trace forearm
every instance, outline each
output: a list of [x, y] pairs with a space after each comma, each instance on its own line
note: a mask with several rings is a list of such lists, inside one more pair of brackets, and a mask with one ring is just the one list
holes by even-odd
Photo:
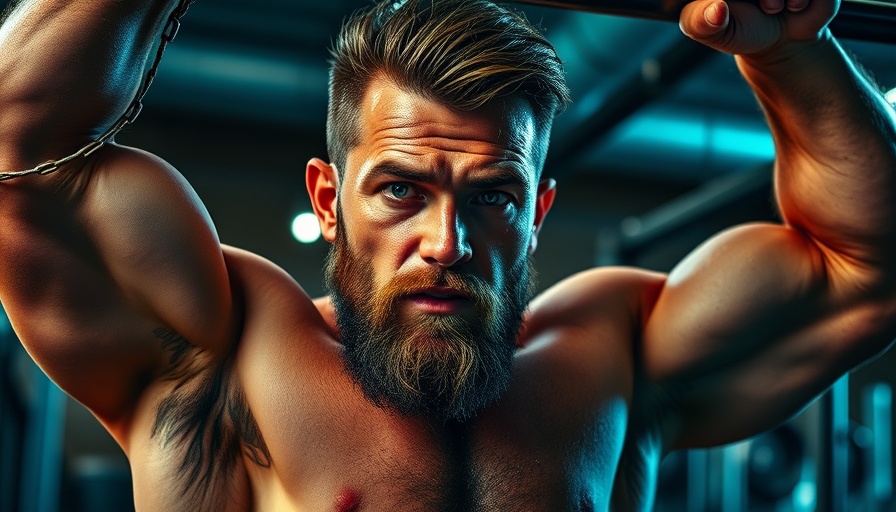
[[858, 70], [826, 30], [824, 38], [817, 43], [793, 43], [770, 53], [738, 58], [738, 64], [755, 91], [765, 111], [776, 142], [777, 157], [776, 192], [782, 215], [788, 224], [806, 233], [832, 251], [858, 261], [873, 264], [892, 261], [896, 248], [896, 115], [873, 84]]
[[156, 47], [167, 17], [177, 4], [177, 0], [124, 1], [120, 0], [25, 0], [13, 12], [0, 29], [0, 167], [0, 171], [9, 171], [32, 166], [49, 159], [55, 159], [75, 150], [104, 131], [124, 112], [141, 82], [146, 58]]

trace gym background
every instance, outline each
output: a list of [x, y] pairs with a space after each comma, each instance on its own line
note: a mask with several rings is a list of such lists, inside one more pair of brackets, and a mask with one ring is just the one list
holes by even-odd
[[[772, 140], [758, 107], [730, 57], [716, 54], [684, 38], [659, 0], [531, 0], [514, 6], [543, 27], [565, 62], [575, 103], [556, 121], [546, 173], [558, 180], [558, 198], [542, 232], [536, 257], [541, 289], [575, 272], [597, 265], [627, 264], [666, 271], [706, 237], [736, 222], [776, 219], [771, 190]], [[208, 207], [223, 242], [257, 252], [287, 269], [313, 297], [322, 294], [322, 264], [328, 245], [308, 231], [301, 214], [311, 211], [304, 185], [304, 164], [311, 156], [325, 157], [325, 125], [328, 46], [345, 16], [368, 0], [299, 1], [295, 0], [202, 0], [191, 7], [176, 41], [170, 45], [139, 120], [116, 138], [119, 142], [147, 149], [170, 161], [188, 178]], [[812, 511], [889, 511], [893, 506], [892, 390], [896, 356], [892, 351], [841, 380], [801, 414], [775, 430], [745, 442], [721, 448], [674, 453], [662, 465], [656, 510], [673, 512]], [[123, 453], [87, 411], [59, 391], [30, 361], [0, 311], [0, 511], [65, 512], [133, 510], [129, 470]], [[896, 1], [846, 0], [832, 30], [886, 91], [896, 85]]]

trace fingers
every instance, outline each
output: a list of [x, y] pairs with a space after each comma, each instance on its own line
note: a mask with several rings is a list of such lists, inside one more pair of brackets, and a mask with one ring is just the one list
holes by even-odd
[[787, 0], [787, 10], [791, 12], [799, 12], [804, 10], [810, 5], [810, 0]]
[[786, 5], [786, 0], [760, 0], [759, 3], [760, 7], [765, 13], [770, 14], [775, 14], [779, 13], [785, 9]]
[[784, 11], [793, 12], [799, 12], [806, 9], [811, 1], [809, 0], [759, 0], [759, 4], [762, 11], [768, 14], [777, 14]]
[[693, 0], [685, 5], [681, 12], [680, 25], [683, 32], [694, 40], [720, 51], [736, 55], [745, 55], [767, 50], [782, 42], [801, 42], [818, 40], [822, 31], [836, 13], [840, 0]]
[[680, 19], [680, 25], [683, 32], [694, 39], [705, 40], [722, 32], [727, 27], [729, 20], [729, 8], [726, 2], [722, 0], [697, 0], [686, 5], [683, 10]]

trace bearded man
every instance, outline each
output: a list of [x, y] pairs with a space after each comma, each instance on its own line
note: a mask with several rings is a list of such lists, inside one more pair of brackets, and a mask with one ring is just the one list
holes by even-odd
[[329, 160], [312, 159], [307, 166], [307, 186], [325, 238], [334, 244], [326, 272], [332, 296], [313, 302], [287, 274], [262, 258], [221, 244], [201, 203], [181, 175], [158, 157], [110, 142], [112, 134], [137, 110], [143, 66], [159, 42], [168, 41], [187, 0], [25, 0], [10, 12], [0, 34], [0, 170], [7, 171], [0, 189], [0, 295], [20, 340], [49, 376], [96, 415], [129, 455], [138, 510], [371, 510], [650, 510], [658, 462], [668, 450], [730, 442], [770, 428], [796, 412], [845, 372], [884, 349], [896, 334], [896, 130], [893, 110], [849, 61], [826, 27], [838, 10], [837, 0], [692, 1], [683, 6], [680, 23], [686, 35], [733, 55], [764, 108], [777, 145], [776, 192], [784, 223], [739, 226], [710, 239], [669, 274], [605, 267], [573, 276], [531, 301], [531, 257], [557, 188], [541, 175], [552, 118], [569, 100], [559, 60], [550, 44], [517, 14], [482, 0], [385, 1], [350, 18], [334, 46], [328, 123]]

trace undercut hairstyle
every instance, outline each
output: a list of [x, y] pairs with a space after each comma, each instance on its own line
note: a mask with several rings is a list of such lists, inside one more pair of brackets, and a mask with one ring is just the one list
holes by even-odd
[[348, 153], [360, 140], [358, 117], [365, 92], [374, 76], [381, 74], [406, 90], [462, 111], [470, 111], [496, 100], [518, 94], [528, 100], [534, 112], [536, 126], [544, 140], [544, 147], [553, 118], [567, 107], [570, 99], [562, 64], [554, 48], [538, 30], [519, 14], [485, 0], [382, 0], [371, 7], [355, 12], [345, 23], [331, 50], [327, 139], [330, 160], [342, 177]]

